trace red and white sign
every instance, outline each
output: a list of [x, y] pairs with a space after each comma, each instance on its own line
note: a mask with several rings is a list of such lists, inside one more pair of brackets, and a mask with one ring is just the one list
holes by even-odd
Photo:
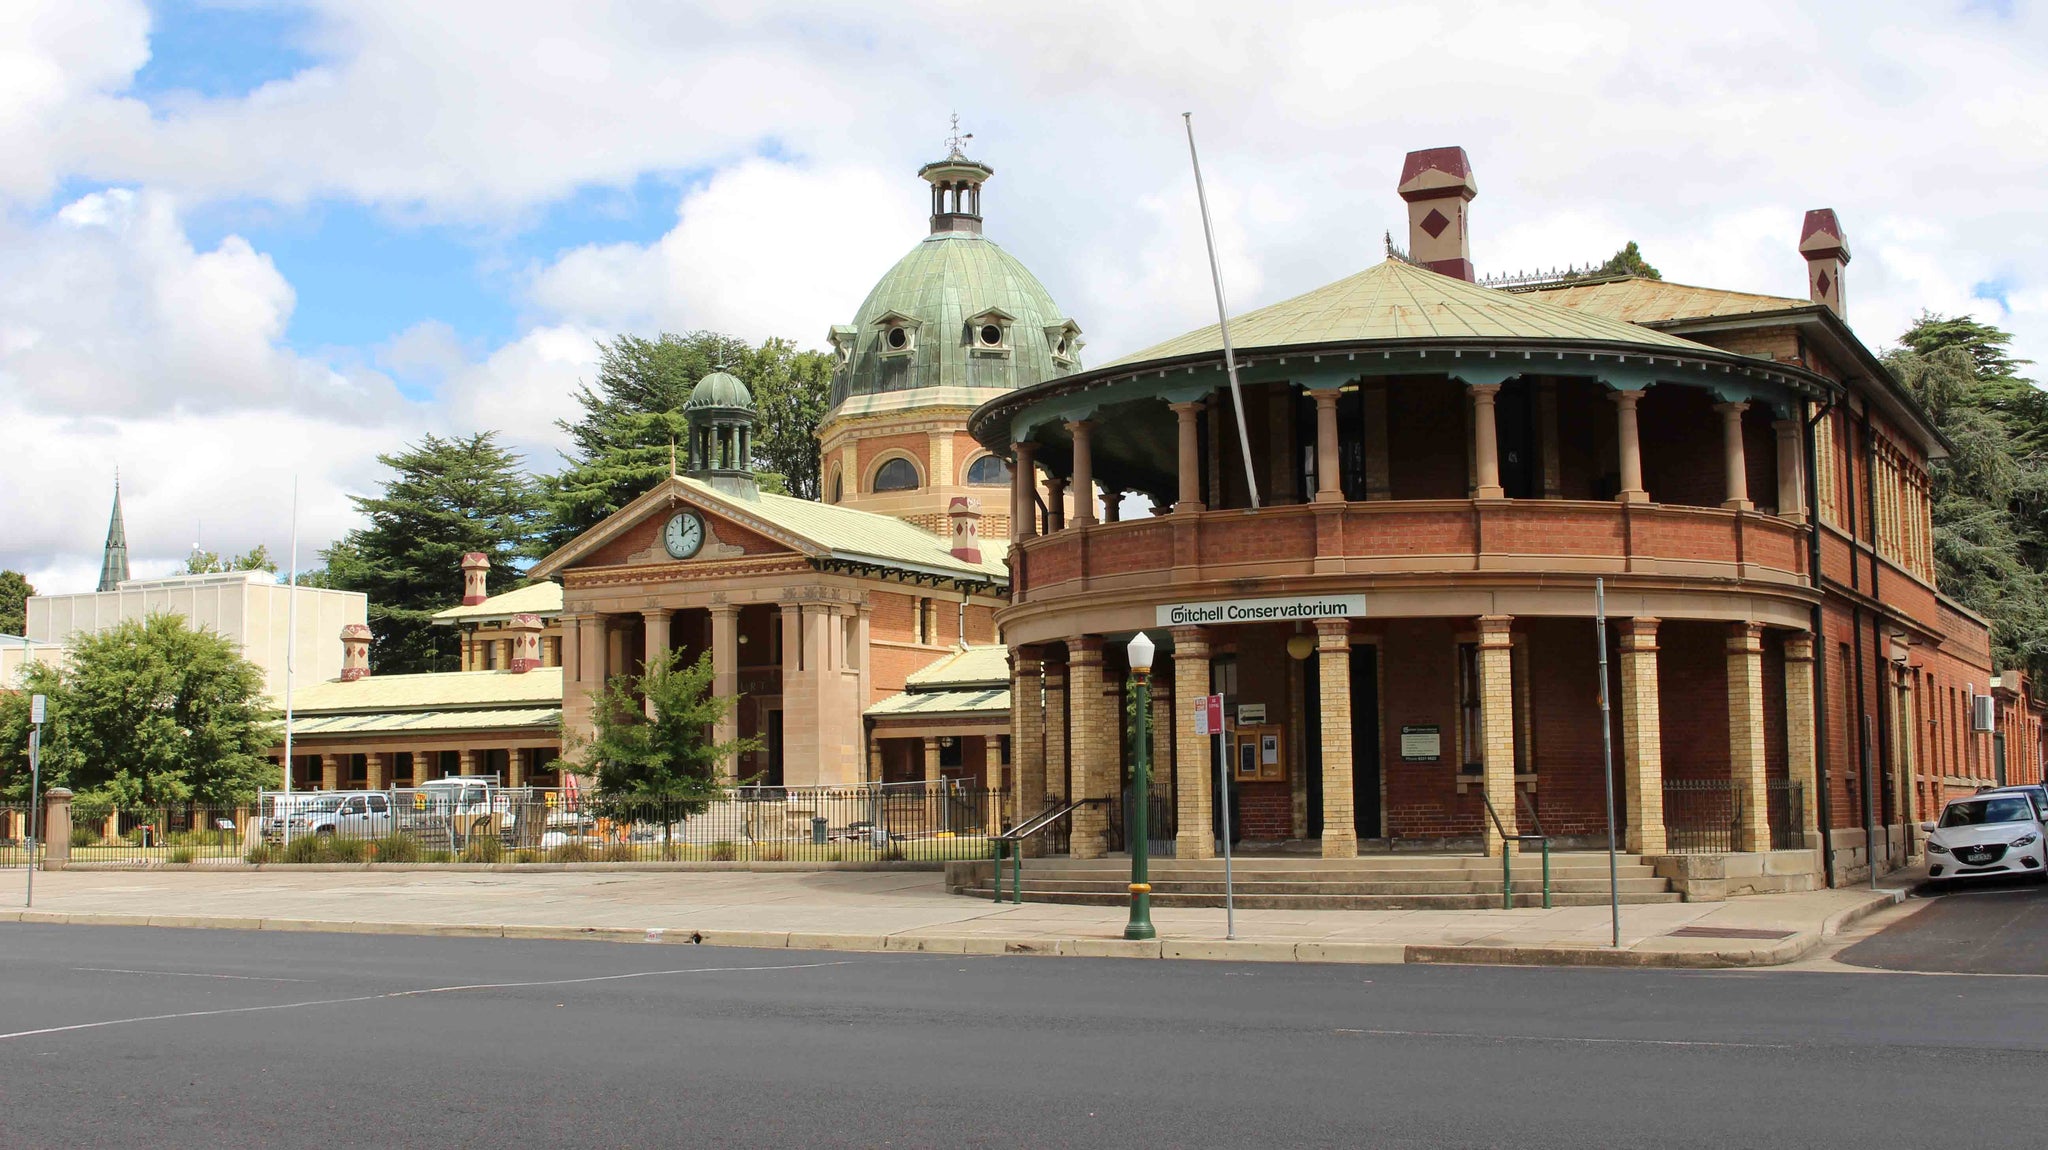
[[1196, 704], [1196, 734], [1204, 736], [1225, 734], [1224, 719], [1224, 697], [1220, 694], [1206, 696]]

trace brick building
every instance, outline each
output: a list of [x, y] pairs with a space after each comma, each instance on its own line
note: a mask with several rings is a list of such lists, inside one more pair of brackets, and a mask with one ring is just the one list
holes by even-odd
[[[1124, 642], [1142, 628], [1160, 645], [1155, 757], [1182, 859], [1214, 851], [1213, 744], [1194, 733], [1193, 698], [1223, 693], [1238, 723], [1223, 753], [1246, 838], [1317, 841], [1326, 858], [1374, 848], [1500, 846], [1499, 827], [1591, 845], [1606, 837], [1594, 580], [1604, 580], [1617, 822], [1628, 851], [1645, 856], [1764, 854], [1789, 885], [1842, 880], [1902, 862], [1913, 848], [1909, 828], [1945, 795], [1998, 777], [1995, 740], [2003, 740], [2009, 778], [2040, 776], [2040, 719], [2018, 675], [1993, 676], [1986, 623], [1939, 593], [1932, 550], [1928, 467], [1946, 448], [1927, 417], [1845, 322], [1846, 242], [1832, 211], [1808, 212], [1799, 241], [1811, 298], [1789, 299], [1617, 275], [1475, 282], [1466, 227], [1477, 184], [1462, 148], [1411, 152], [1397, 189], [1410, 208], [1409, 248], [1360, 274], [1232, 320], [1246, 442], [1241, 444], [1219, 330], [1210, 326], [1107, 365], [1002, 394], [974, 411], [969, 430], [1013, 465], [1010, 603], [995, 615], [1013, 657], [1012, 741], [1021, 816], [1070, 798], [1106, 800], [1073, 812], [1072, 853], [1100, 856], [1122, 779]], [[1994, 690], [2009, 713], [2001, 735], [1973, 729], [1970, 698]], [[1129, 494], [1151, 498], [1154, 517], [1117, 521]]]

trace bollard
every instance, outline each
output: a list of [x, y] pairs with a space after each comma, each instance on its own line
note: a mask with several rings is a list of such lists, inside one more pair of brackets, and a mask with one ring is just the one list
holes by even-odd
[[60, 870], [68, 861], [72, 828], [71, 807], [73, 792], [66, 788], [58, 787], [47, 790], [43, 833], [44, 859], [43, 870]]
[[827, 841], [827, 818], [815, 816], [810, 819], [811, 844], [816, 845], [825, 845]]

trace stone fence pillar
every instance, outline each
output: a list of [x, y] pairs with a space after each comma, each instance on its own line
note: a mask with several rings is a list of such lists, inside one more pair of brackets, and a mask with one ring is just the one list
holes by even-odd
[[68, 861], [72, 826], [71, 807], [73, 792], [67, 788], [55, 787], [45, 793], [46, 807], [40, 836], [45, 844], [44, 869], [49, 870], [61, 869]]

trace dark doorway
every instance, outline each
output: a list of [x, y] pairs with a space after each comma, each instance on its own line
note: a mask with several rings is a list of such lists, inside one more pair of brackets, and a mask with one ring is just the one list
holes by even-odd
[[[1382, 838], [1379, 721], [1377, 702], [1377, 648], [1370, 645], [1354, 645], [1350, 651], [1350, 680], [1355, 833], [1359, 839]], [[1322, 718], [1319, 706], [1305, 707], [1306, 720], [1304, 766], [1306, 774], [1308, 836], [1319, 839], [1323, 833]], [[1320, 699], [1320, 657], [1304, 660], [1305, 700]]]
[[761, 782], [765, 786], [780, 787], [784, 785], [784, 763], [783, 710], [778, 707], [766, 711], [766, 730], [765, 737], [767, 756], [767, 767]]
[[1503, 385], [1496, 399], [1496, 427], [1500, 477], [1505, 497], [1515, 499], [1539, 498], [1541, 494], [1535, 449], [1535, 422], [1533, 417], [1532, 388], [1526, 380], [1515, 380]]

